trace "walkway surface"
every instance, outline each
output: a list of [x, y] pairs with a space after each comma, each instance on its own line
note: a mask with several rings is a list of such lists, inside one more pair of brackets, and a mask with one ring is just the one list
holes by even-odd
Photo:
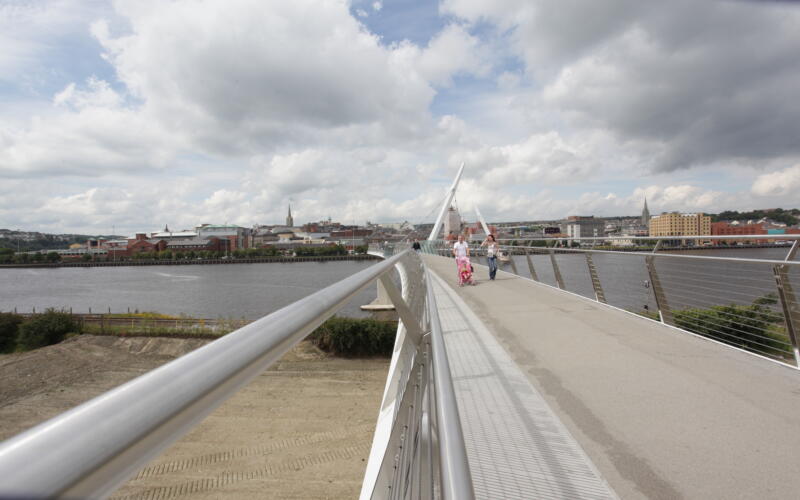
[[[458, 288], [455, 284], [455, 266], [451, 259], [425, 255], [426, 263], [440, 278], [436, 289], [459, 402], [477, 494], [487, 497], [482, 488], [498, 488], [492, 498], [513, 498], [523, 475], [538, 484], [537, 498], [593, 498], [611, 493], [603, 490], [603, 478], [620, 498], [797, 498], [800, 482], [800, 372], [609, 307], [500, 271], [496, 281], [487, 281], [486, 267], [475, 265], [479, 286]], [[511, 360], [493, 367], [493, 373], [481, 373], [479, 353], [492, 352], [490, 358]], [[517, 469], [484, 471], [480, 468], [498, 458], [508, 461], [519, 460]], [[469, 391], [484, 391], [490, 387], [497, 396], [482, 403], [470, 403]], [[519, 436], [514, 445], [497, 447], [502, 433]], [[493, 426], [486, 426], [485, 414], [492, 415]], [[508, 394], [519, 394], [516, 401], [508, 400]], [[492, 477], [496, 484], [483, 484]]]

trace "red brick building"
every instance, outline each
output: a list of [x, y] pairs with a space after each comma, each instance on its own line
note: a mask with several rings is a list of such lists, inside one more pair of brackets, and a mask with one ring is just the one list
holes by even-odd
[[[748, 224], [732, 225], [727, 222], [716, 222], [711, 224], [711, 235], [755, 235], [768, 234], [768, 231], [764, 228], [762, 224]], [[712, 240], [714, 245], [725, 244], [735, 244], [738, 242], [749, 244], [765, 244], [768, 240], [764, 239], [754, 240], [718, 240]]]

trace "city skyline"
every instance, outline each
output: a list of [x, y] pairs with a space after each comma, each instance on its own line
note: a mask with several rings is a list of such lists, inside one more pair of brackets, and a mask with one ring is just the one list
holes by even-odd
[[478, 204], [488, 220], [553, 220], [572, 214], [614, 216], [639, 213], [645, 196], [651, 212], [747, 210], [781, 206], [793, 208], [800, 183], [800, 145], [795, 141], [800, 105], [793, 96], [800, 82], [800, 8], [788, 2], [647, 2], [624, 0], [586, 3], [543, 0], [533, 2], [401, 1], [259, 2], [240, 0], [222, 4], [131, 2], [38, 0], [0, 7], [0, 227], [47, 232], [130, 232], [159, 221], [189, 228], [199, 220], [247, 225], [284, 220], [290, 199], [295, 220], [313, 221], [335, 216], [344, 224], [393, 221], [430, 222], [460, 162], [467, 164], [456, 202], [466, 215]]

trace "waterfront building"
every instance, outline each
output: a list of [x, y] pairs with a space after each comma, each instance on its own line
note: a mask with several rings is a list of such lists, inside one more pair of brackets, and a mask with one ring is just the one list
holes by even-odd
[[132, 256], [139, 253], [144, 253], [157, 252], [165, 250], [167, 245], [167, 239], [148, 239], [146, 233], [137, 233], [132, 239], [128, 239], [127, 247], [124, 252], [121, 251], [116, 255], [121, 256]]
[[171, 231], [166, 224], [164, 230], [159, 232], [155, 232], [151, 233], [150, 238], [153, 239], [161, 239], [165, 240], [180, 239], [193, 238], [198, 236], [198, 233], [195, 231], [187, 230], [175, 231]]
[[222, 225], [202, 224], [196, 228], [196, 236], [203, 239], [209, 239], [213, 237], [223, 240], [227, 240], [227, 250], [233, 250], [249, 248], [250, 240], [250, 230], [241, 226], [233, 225]]
[[696, 236], [711, 235], [711, 217], [702, 213], [693, 213], [665, 212], [660, 215], [651, 217], [649, 236]]
[[571, 238], [592, 237], [601, 237], [605, 235], [605, 221], [602, 219], [598, 219], [593, 216], [569, 216], [561, 225], [561, 232]]
[[204, 238], [194, 237], [196, 238], [190, 238], [173, 240], [166, 243], [166, 249], [179, 252], [190, 251], [212, 251], [223, 252], [227, 250], [228, 241], [217, 238], [216, 237]]

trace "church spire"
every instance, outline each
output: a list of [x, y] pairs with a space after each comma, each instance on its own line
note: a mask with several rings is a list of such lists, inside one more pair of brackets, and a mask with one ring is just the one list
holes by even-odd
[[641, 225], [644, 226], [649, 227], [650, 221], [650, 215], [647, 203], [646, 197], [645, 195], [644, 202], [644, 206], [642, 212]]
[[289, 202], [288, 209], [288, 214], [286, 220], [286, 226], [290, 227], [294, 227], [294, 223], [291, 211], [291, 205]]

